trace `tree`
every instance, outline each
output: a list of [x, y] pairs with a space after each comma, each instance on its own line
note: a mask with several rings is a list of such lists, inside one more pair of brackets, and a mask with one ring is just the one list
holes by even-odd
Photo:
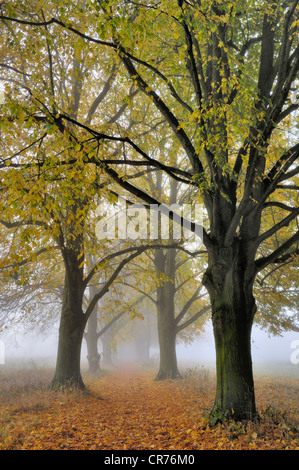
[[[178, 333], [194, 322], [210, 309], [209, 305], [199, 304], [198, 300], [204, 296], [200, 285], [195, 287], [191, 291], [192, 283], [190, 277], [188, 281], [189, 287], [189, 298], [185, 297], [182, 288], [186, 280], [179, 279], [179, 274], [182, 269], [188, 272], [186, 264], [191, 257], [185, 253], [185, 260], [182, 256], [182, 251], [175, 248], [164, 252], [160, 249], [155, 250], [152, 262], [156, 279], [156, 301], [158, 333], [160, 354], [160, 365], [156, 380], [172, 379], [179, 378], [180, 375], [177, 363], [176, 344]], [[160, 200], [166, 201], [162, 195], [169, 191], [168, 206], [172, 207], [177, 204], [181, 207], [182, 203], [180, 199], [180, 193], [177, 180], [170, 180], [170, 188], [166, 188], [162, 189], [162, 180], [161, 173], [158, 173], [156, 180], [150, 175], [148, 175], [153, 192], [160, 195]], [[174, 238], [175, 234], [172, 226], [169, 226], [169, 233], [170, 239]], [[190, 314], [191, 306], [198, 306], [194, 313], [187, 320], [187, 315]], [[160, 236], [163, 236], [163, 219], [159, 223], [161, 232]]]
[[[199, 261], [196, 268], [192, 264], [192, 258], [198, 257], [205, 254], [205, 250], [196, 250], [197, 245], [187, 228], [183, 231], [172, 224], [168, 219], [168, 215], [158, 212], [153, 219], [153, 230], [149, 234], [153, 236], [162, 244], [156, 249], [146, 253], [149, 263], [132, 263], [132, 277], [124, 281], [125, 285], [143, 293], [154, 305], [157, 313], [157, 325], [159, 344], [159, 353], [160, 366], [155, 380], [175, 379], [180, 377], [177, 361], [176, 346], [179, 334], [206, 313], [210, 308], [204, 298], [206, 292], [198, 282], [198, 274], [194, 271], [199, 269]], [[161, 201], [170, 212], [182, 208], [184, 203], [188, 201], [186, 193], [178, 186], [178, 182], [169, 178], [160, 171], [153, 173], [148, 173], [143, 179], [145, 187], [153, 194], [158, 194]], [[178, 241], [178, 246], [171, 249], [168, 249], [168, 244]], [[191, 204], [186, 204], [187, 210], [183, 211], [185, 216], [187, 212], [192, 212]], [[203, 322], [197, 322], [198, 330]], [[140, 206], [141, 211], [145, 210], [144, 206]], [[135, 205], [137, 213], [139, 205]], [[160, 142], [160, 148], [164, 145]], [[164, 156], [167, 150], [164, 148]], [[163, 250], [163, 246], [167, 249]]]
[[[157, 295], [156, 299], [158, 330], [160, 351], [160, 365], [156, 380], [173, 379], [179, 378], [180, 375], [177, 363], [176, 344], [178, 334], [188, 326], [204, 315], [211, 307], [198, 302], [204, 294], [202, 294], [200, 284], [186, 300], [182, 303], [183, 293], [177, 281], [177, 266], [180, 262], [177, 250], [169, 250], [165, 253], [161, 250], [155, 250], [154, 259], [154, 263], [157, 274], [162, 280], [157, 287]], [[190, 312], [192, 306], [198, 305], [198, 309]], [[176, 299], [181, 296], [180, 306]]]
[[[109, 252], [109, 245], [99, 242], [94, 238], [96, 219], [95, 214], [98, 204], [105, 199], [104, 189], [99, 199], [99, 187], [105, 188], [104, 177], [100, 183], [100, 176], [93, 163], [86, 165], [82, 161], [96, 151], [81, 145], [80, 134], [71, 123], [66, 127], [57, 114], [58, 109], [64, 109], [73, 120], [87, 110], [87, 123], [91, 120], [96, 110], [110, 89], [114, 74], [114, 65], [108, 64], [104, 85], [88, 107], [82, 97], [84, 80], [92, 68], [88, 55], [82, 52], [78, 44], [65, 43], [61, 50], [61, 38], [51, 35], [46, 27], [41, 41], [31, 42], [32, 38], [18, 29], [12, 32], [5, 23], [3, 38], [6, 45], [11, 39], [16, 47], [6, 63], [1, 66], [7, 72], [6, 83], [13, 83], [13, 87], [7, 91], [7, 101], [3, 104], [2, 141], [3, 155], [9, 152], [9, 158], [3, 157], [1, 163], [2, 202], [0, 223], [8, 229], [7, 240], [12, 239], [10, 250], [2, 265], [9, 277], [15, 270], [31, 262], [38, 262], [42, 255], [51, 251], [59, 252], [59, 261], [64, 265], [64, 277], [56, 370], [52, 383], [53, 387], [70, 385], [84, 388], [80, 367], [81, 347], [85, 326], [96, 304], [108, 291], [111, 285], [126, 264], [138, 254], [149, 248], [149, 244], [144, 245], [119, 242], [114, 253]], [[83, 306], [84, 294], [96, 273], [105, 267], [107, 280], [97, 291], [84, 310]], [[42, 70], [49, 80], [35, 76], [31, 55], [40, 57]], [[110, 125], [121, 117], [127, 106], [123, 104], [110, 111]], [[97, 261], [89, 270], [86, 264], [86, 252], [91, 256], [97, 253]], [[63, 65], [62, 61], [66, 50], [72, 51], [72, 60]], [[28, 62], [24, 64], [23, 50], [28, 47]], [[100, 260], [98, 253], [101, 248], [104, 253]], [[39, 14], [42, 19], [44, 13], [40, 10]], [[18, 134], [18, 142], [13, 138]]]
[[[121, 301], [121, 308], [118, 308], [115, 301], [112, 301], [112, 306], [107, 305], [109, 297], [111, 297], [111, 289], [107, 298], [107, 294], [101, 305], [97, 304], [94, 309], [89, 318], [84, 336], [87, 346], [89, 369], [90, 373], [97, 373], [100, 369], [100, 355], [98, 351], [98, 340], [102, 339], [103, 335], [107, 334], [107, 331], [112, 330], [115, 325], [124, 315], [129, 313], [133, 308], [143, 300], [143, 295], [127, 305], [122, 297]], [[95, 296], [98, 290], [96, 285], [89, 286], [90, 296], [90, 300]], [[114, 284], [114, 288], [118, 291], [118, 295], [120, 295], [121, 289], [119, 284], [117, 288]], [[132, 313], [132, 319], [134, 316], [134, 310]], [[107, 358], [105, 357], [105, 361], [107, 364]]]
[[[60, 9], [57, 15], [50, 14], [44, 21], [32, 19], [21, 10], [13, 9], [2, 15], [4, 21], [37, 27], [58, 27], [85, 40], [87, 45], [95, 44], [115, 53], [122, 65], [120, 72], [123, 82], [128, 78], [142, 93], [145, 105], [150, 105], [161, 115], [173, 137], [169, 141], [177, 156], [176, 161], [166, 160], [156, 152], [157, 144], [153, 138], [150, 148], [143, 149], [142, 139], [132, 133], [108, 134], [95, 127], [85, 126], [84, 131], [98, 143], [118, 141], [126, 148], [126, 158], [116, 162], [101, 156], [92, 160], [118, 185], [148, 204], [159, 203], [159, 197], [138, 187], [138, 181], [124, 179], [121, 167], [129, 165], [144, 165], [163, 170], [170, 176], [196, 189], [201, 196], [208, 215], [208, 224], [203, 230], [202, 239], [208, 254], [208, 266], [202, 281], [209, 292], [216, 348], [217, 386], [213, 414], [219, 418], [232, 414], [237, 419], [250, 419], [256, 415], [256, 408], [250, 344], [251, 330], [257, 308], [253, 290], [256, 277], [269, 267], [291, 262], [296, 266], [299, 232], [295, 221], [299, 212], [294, 195], [298, 189], [298, 166], [299, 145], [288, 136], [279, 148], [275, 145], [281, 128], [287, 133], [296, 123], [297, 102], [291, 102], [299, 65], [299, 48], [295, 41], [298, 30], [298, 1], [270, 2], [243, 0], [237, 3], [199, 1], [123, 2], [108, 0], [96, 4], [92, 19], [98, 34], [81, 32], [79, 21], [72, 25]], [[60, 119], [82, 128], [82, 123], [69, 115], [58, 113]], [[280, 208], [279, 219], [269, 217], [269, 204]]]
[[206, 300], [207, 294], [204, 288], [196, 282], [196, 276], [191, 256], [180, 249], [175, 248], [164, 250], [160, 247], [147, 254], [147, 259], [138, 262], [139, 267], [132, 279], [124, 281], [124, 285], [134, 289], [145, 296], [149, 300], [156, 310], [156, 316], [159, 351], [159, 368], [155, 380], [176, 379], [181, 377], [178, 366], [176, 348], [177, 341], [183, 336], [183, 341], [189, 340], [200, 331], [205, 320], [204, 314], [211, 310]]
[[[59, 315], [61, 308], [62, 288], [61, 267], [58, 263], [52, 264], [53, 258], [52, 253], [45, 253], [41, 255], [40, 264], [28, 261], [21, 266], [15, 261], [11, 267], [7, 266], [4, 270], [0, 268], [1, 275], [0, 296], [0, 329], [9, 331], [11, 326], [12, 333], [16, 333], [18, 329], [16, 325], [21, 324], [25, 331], [36, 330], [42, 334], [47, 334], [52, 329], [59, 319]], [[8, 244], [6, 237], [7, 229], [1, 231], [2, 237], [1, 241], [2, 255], [0, 265], [4, 267], [7, 261], [6, 252]]]
[[[209, 219], [209, 231], [203, 230], [203, 242], [208, 252], [209, 262], [203, 281], [210, 294], [217, 361], [217, 388], [213, 413], [217, 416], [232, 414], [238, 419], [255, 417], [256, 411], [250, 341], [251, 330], [256, 308], [252, 287], [257, 274], [268, 266], [296, 256], [299, 233], [295, 222], [299, 210], [294, 206], [281, 206], [283, 213], [280, 220], [265, 230], [264, 216], [267, 203], [278, 195], [282, 185], [289, 184], [283, 191], [296, 191], [295, 178], [299, 171], [295, 164], [299, 151], [299, 145], [290, 141], [277, 153], [273, 149], [278, 126], [299, 107], [289, 101], [290, 95], [299, 67], [299, 49], [295, 42], [297, 27], [298, 2], [253, 3], [246, 1], [234, 5], [228, 2], [223, 5], [216, 2], [172, 2], [168, 7], [165, 3], [123, 7], [125, 29], [114, 31], [113, 42], [128, 74], [146, 97], [151, 100], [166, 120], [180, 144], [190, 164], [188, 174], [190, 182], [200, 188]], [[140, 57], [141, 25], [147, 34], [148, 46]], [[261, 254], [266, 242], [273, 236], [278, 239], [278, 246]], [[139, 197], [150, 200], [138, 187], [126, 187]], [[134, 33], [136, 47], [128, 49], [129, 37]], [[158, 91], [157, 81], [165, 84], [162, 96]], [[158, 33], [159, 25], [165, 34], [162, 41]], [[107, 13], [112, 21], [113, 1]], [[289, 235], [284, 239], [284, 227], [289, 227]], [[175, 66], [169, 62], [177, 54]], [[134, 11], [134, 23], [128, 20]], [[166, 47], [169, 52], [167, 58], [165, 52]]]

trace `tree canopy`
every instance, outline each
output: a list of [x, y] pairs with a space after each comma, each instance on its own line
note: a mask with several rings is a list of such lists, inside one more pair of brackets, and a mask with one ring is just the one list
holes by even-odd
[[[152, 190], [143, 175], [151, 170], [160, 171], [186, 187], [193, 202], [204, 205], [205, 222], [199, 225], [208, 260], [202, 282], [209, 292], [217, 356], [217, 388], [214, 411], [216, 417], [234, 411], [235, 416], [248, 418], [256, 414], [250, 345], [251, 328], [259, 305], [255, 298], [260, 287], [264, 287], [263, 295], [271, 289], [272, 304], [286, 290], [287, 307], [293, 308], [297, 299], [298, 219], [298, 112], [297, 83], [299, 63], [298, 26], [298, 1], [250, 1], [163, 0], [142, 2], [111, 0], [73, 2], [63, 1], [48, 2], [30, 1], [25, 4], [16, 0], [1, 6], [1, 39], [5, 60], [0, 65], [6, 93], [1, 109], [2, 148], [1, 175], [4, 215], [14, 207], [13, 218], [35, 221], [27, 230], [28, 238], [52, 217], [58, 206], [72, 227], [68, 232], [71, 240], [87, 216], [87, 200], [101, 191], [101, 196], [121, 194], [133, 202], [137, 199], [147, 205], [162, 204], [161, 195]], [[286, 314], [279, 328], [295, 327]], [[75, 251], [79, 259], [82, 251], [79, 243]], [[55, 239], [62, 235], [55, 224]], [[40, 196], [41, 186], [50, 191]], [[71, 223], [75, 208], [76, 225]], [[198, 227], [195, 221], [191, 227], [195, 232]]]

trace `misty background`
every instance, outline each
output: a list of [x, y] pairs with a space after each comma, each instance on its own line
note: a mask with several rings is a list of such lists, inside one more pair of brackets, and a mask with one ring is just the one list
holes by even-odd
[[[286, 332], [281, 336], [270, 335], [255, 325], [252, 334], [252, 347], [253, 369], [255, 374], [295, 376], [299, 378], [299, 332]], [[30, 363], [34, 365], [55, 365], [58, 342], [58, 324], [51, 333], [40, 335], [34, 333], [22, 332], [20, 327], [17, 332], [0, 333], [0, 339], [4, 353], [4, 360], [0, 361], [0, 372], [3, 367], [8, 366], [12, 363]], [[177, 353], [179, 369], [203, 367], [214, 370], [216, 360], [211, 320], [206, 323], [204, 332], [190, 344], [185, 344], [181, 342], [177, 343]], [[118, 367], [125, 364], [148, 366], [138, 362], [133, 344], [127, 343], [118, 344], [113, 363]], [[159, 349], [151, 346], [150, 353], [150, 360], [152, 367], [159, 363]], [[82, 348], [82, 368], [87, 367], [87, 352], [86, 343], [83, 339]], [[103, 353], [100, 339], [98, 345], [99, 353]]]

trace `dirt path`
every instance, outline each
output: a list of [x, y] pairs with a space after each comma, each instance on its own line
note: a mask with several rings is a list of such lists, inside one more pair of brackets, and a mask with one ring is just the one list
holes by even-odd
[[131, 369], [117, 374], [111, 374], [97, 379], [86, 377], [85, 381], [90, 391], [88, 395], [75, 392], [63, 393], [37, 389], [24, 391], [17, 389], [12, 400], [14, 388], [6, 395], [2, 397], [0, 411], [0, 449], [59, 449], [136, 450], [147, 449], [151, 450], [250, 449], [299, 449], [299, 439], [297, 430], [289, 421], [287, 410], [293, 415], [298, 412], [298, 380], [280, 383], [273, 378], [259, 380], [257, 395], [262, 400], [263, 418], [260, 424], [249, 423], [249, 425], [229, 423], [209, 429], [205, 415], [212, 405], [214, 394], [214, 382], [212, 378], [190, 378], [177, 381], [155, 382], [152, 374], [141, 374]]

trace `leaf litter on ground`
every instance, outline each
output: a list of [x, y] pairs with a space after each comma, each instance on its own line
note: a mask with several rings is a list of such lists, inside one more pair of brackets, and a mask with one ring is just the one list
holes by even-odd
[[50, 391], [47, 386], [49, 374], [42, 381], [40, 372], [36, 371], [33, 378], [28, 371], [23, 376], [19, 374], [17, 381], [13, 375], [0, 378], [0, 450], [198, 450], [299, 450], [299, 382], [297, 378], [287, 377], [267, 377], [259, 376], [255, 379], [256, 387], [256, 395], [260, 419], [255, 422], [235, 422], [231, 420], [211, 427], [206, 415], [212, 407], [215, 388], [215, 376], [202, 371], [198, 373], [186, 373], [181, 380], [154, 381], [154, 373], [130, 369], [114, 371], [98, 376], [85, 375], [84, 379], [89, 392], [84, 393], [73, 390], [63, 391]]

